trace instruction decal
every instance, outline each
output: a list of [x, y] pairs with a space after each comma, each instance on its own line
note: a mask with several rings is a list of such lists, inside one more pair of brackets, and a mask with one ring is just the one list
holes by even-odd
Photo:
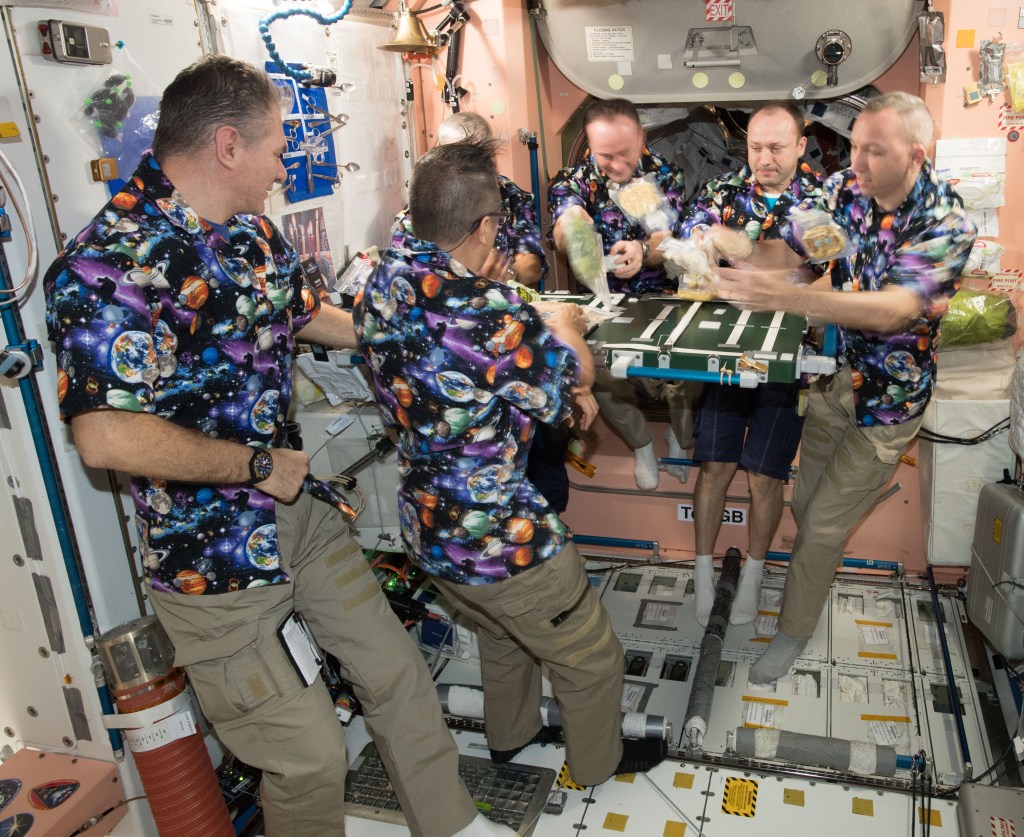
[[633, 27], [628, 25], [611, 25], [607, 26], [584, 26], [587, 49], [588, 62], [604, 62], [608, 61], [623, 62], [634, 62]]

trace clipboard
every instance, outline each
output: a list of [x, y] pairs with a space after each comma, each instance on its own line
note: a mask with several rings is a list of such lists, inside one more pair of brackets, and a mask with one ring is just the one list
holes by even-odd
[[303, 683], [308, 687], [317, 680], [324, 661], [324, 657], [301, 614], [294, 611], [280, 624], [277, 632], [285, 652]]

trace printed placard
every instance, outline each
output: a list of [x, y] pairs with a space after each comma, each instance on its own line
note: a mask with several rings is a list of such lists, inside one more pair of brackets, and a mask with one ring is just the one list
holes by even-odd
[[630, 62], [634, 62], [633, 27], [626, 25], [613, 25], [609, 26], [584, 26], [587, 49], [588, 62]]

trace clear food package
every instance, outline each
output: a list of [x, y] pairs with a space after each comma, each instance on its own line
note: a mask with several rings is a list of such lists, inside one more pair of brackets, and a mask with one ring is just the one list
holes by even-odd
[[677, 296], [684, 299], [705, 300], [714, 299], [718, 294], [718, 279], [717, 266], [720, 261], [734, 262], [749, 258], [753, 249], [753, 242], [744, 231], [731, 229], [723, 226], [715, 226], [700, 234], [687, 239], [666, 238], [659, 247], [670, 267], [674, 267], [679, 271]]
[[667, 264], [675, 267], [679, 271], [677, 295], [682, 299], [709, 300], [716, 298], [719, 285], [717, 273], [706, 249], [694, 238], [683, 239], [667, 238], [659, 246], [659, 250], [663, 253]]
[[663, 192], [656, 182], [652, 173], [623, 184], [609, 183], [609, 194], [612, 200], [630, 221], [640, 224], [648, 234], [671, 229], [677, 218], [677, 214], [667, 201]]
[[854, 250], [845, 232], [827, 213], [817, 208], [795, 207], [789, 212], [789, 219], [792, 224], [797, 239], [811, 263], [823, 262], [852, 255]]
[[561, 217], [566, 255], [571, 269], [579, 282], [605, 302], [610, 302], [610, 295], [607, 278], [602, 238], [587, 217], [581, 212], [570, 211]]

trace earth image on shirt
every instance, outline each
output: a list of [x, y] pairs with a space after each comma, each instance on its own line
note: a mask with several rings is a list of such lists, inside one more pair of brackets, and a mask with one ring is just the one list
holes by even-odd
[[279, 564], [277, 533], [275, 524], [266, 524], [253, 531], [247, 540], [245, 548], [246, 557], [253, 566], [261, 570], [273, 570], [278, 568]]
[[139, 331], [126, 331], [118, 336], [113, 342], [110, 352], [111, 368], [120, 379], [129, 383], [139, 383], [143, 381], [143, 373], [149, 365], [153, 348], [151, 337], [146, 333]]
[[250, 425], [259, 433], [268, 435], [273, 432], [278, 408], [278, 393], [275, 389], [262, 394], [250, 412]]
[[885, 357], [884, 364], [886, 371], [899, 381], [915, 380], [914, 373], [917, 372], [918, 379], [920, 375], [913, 357], [908, 351], [894, 351]]

